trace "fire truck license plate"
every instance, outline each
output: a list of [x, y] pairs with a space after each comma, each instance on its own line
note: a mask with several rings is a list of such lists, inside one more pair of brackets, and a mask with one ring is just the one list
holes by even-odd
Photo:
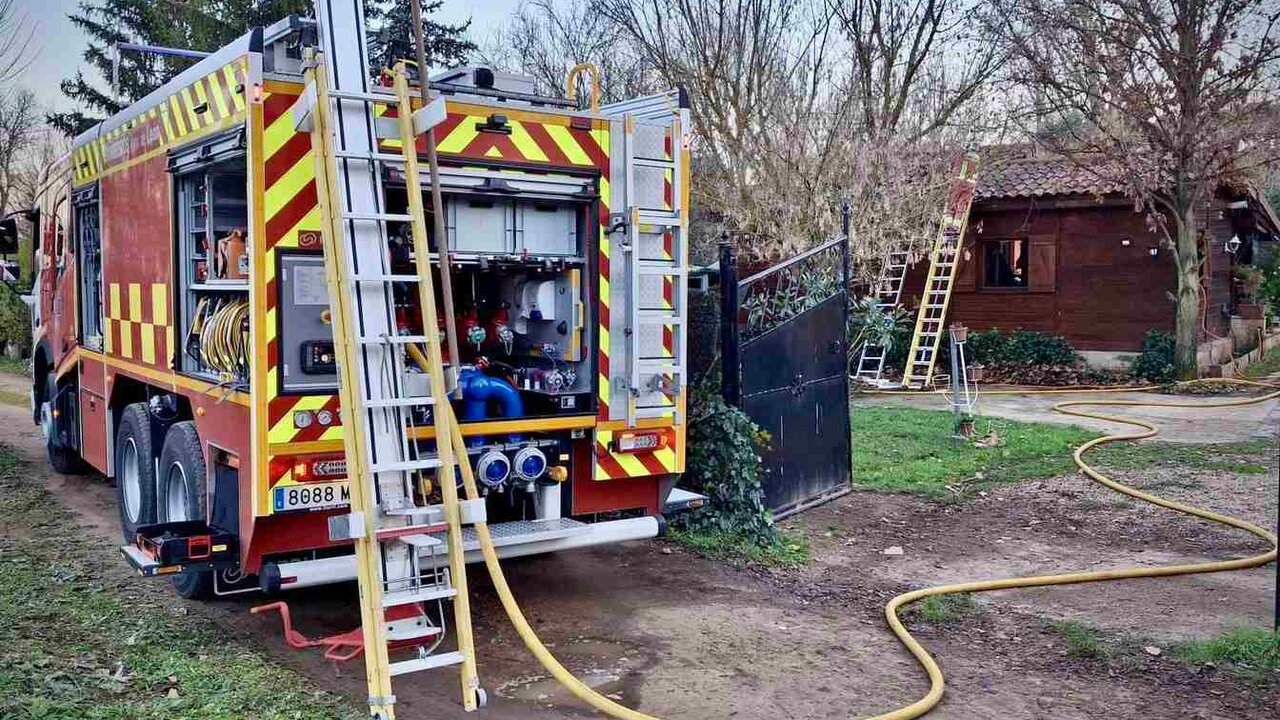
[[350, 491], [348, 482], [336, 482], [332, 483], [310, 483], [273, 488], [273, 506], [275, 512], [283, 512], [320, 509], [338, 506], [348, 505], [350, 501]]

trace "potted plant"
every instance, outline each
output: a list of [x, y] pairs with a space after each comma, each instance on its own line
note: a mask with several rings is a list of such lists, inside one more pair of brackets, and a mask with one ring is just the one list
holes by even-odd
[[1257, 267], [1250, 265], [1238, 265], [1233, 268], [1232, 273], [1236, 286], [1237, 292], [1236, 315], [1244, 319], [1259, 320], [1263, 318], [1264, 312], [1263, 305], [1257, 302], [1257, 295], [1264, 278], [1263, 272]]

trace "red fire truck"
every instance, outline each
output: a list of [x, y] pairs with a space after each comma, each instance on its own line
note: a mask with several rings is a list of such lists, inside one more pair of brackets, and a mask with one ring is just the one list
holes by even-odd
[[[329, 540], [327, 517], [346, 511], [348, 495], [311, 139], [288, 113], [302, 92], [302, 51], [316, 42], [314, 23], [294, 17], [252, 32], [200, 60], [151, 94], [76, 138], [69, 156], [50, 169], [32, 218], [37, 276], [32, 374], [33, 419], [45, 433], [50, 463], [62, 473], [91, 468], [116, 481], [125, 557], [145, 575], [168, 575], [183, 596], [306, 587], [355, 577], [349, 545]], [[688, 194], [687, 110], [678, 91], [586, 110], [565, 99], [539, 96], [531, 79], [468, 66], [432, 77], [431, 87], [447, 98], [447, 117], [437, 128], [447, 239], [453, 262], [452, 281], [463, 390], [455, 406], [502, 554], [519, 555], [655, 536], [685, 456], [684, 275], [642, 276], [620, 214], [637, 206], [684, 216]], [[649, 240], [680, 269], [688, 264], [684, 239], [671, 231]], [[378, 178], [390, 208], [406, 205], [404, 176], [391, 167]], [[637, 320], [651, 307], [682, 319], [656, 327]], [[177, 540], [183, 553], [166, 562], [162, 546]], [[413, 314], [410, 292], [395, 313]], [[416, 441], [431, 440], [426, 418]]]

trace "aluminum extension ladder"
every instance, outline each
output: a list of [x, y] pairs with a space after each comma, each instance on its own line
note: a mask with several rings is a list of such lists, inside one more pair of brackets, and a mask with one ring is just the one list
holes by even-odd
[[969, 151], [958, 162], [958, 171], [951, 184], [939, 234], [930, 254], [930, 264], [904, 371], [902, 387], [912, 389], [920, 389], [931, 384], [959, 262], [959, 256], [976, 186], [978, 158], [975, 152]]
[[[413, 112], [404, 64], [395, 68], [395, 95], [369, 88], [368, 74], [358, 75], [338, 59], [314, 51], [308, 63], [306, 90], [292, 111], [296, 128], [310, 131], [317, 164], [317, 193], [324, 226], [325, 268], [330, 295], [348, 476], [351, 484], [351, 514], [330, 520], [330, 537], [355, 541], [371, 719], [394, 720], [392, 677], [447, 666], [460, 665], [463, 709], [471, 711], [486, 700], [477, 677], [464, 556], [462, 524], [484, 522], [484, 500], [459, 501], [456, 482], [454, 449], [447, 440], [439, 442], [433, 454], [420, 451], [413, 437], [415, 412], [430, 412], [436, 439], [451, 438], [452, 412], [431, 412], [437, 402], [448, 403], [443, 366], [416, 143], [417, 137], [443, 117], [443, 99]], [[399, 335], [394, 320], [392, 286], [416, 286], [424, 327]], [[406, 223], [411, 227], [415, 274], [391, 272], [387, 223]], [[409, 214], [386, 212], [380, 169], [389, 163], [405, 169]], [[427, 376], [406, 374], [406, 350], [410, 344], [426, 347]], [[443, 651], [449, 603], [452, 607], [457, 650]], [[427, 504], [428, 475], [434, 475], [442, 502]], [[389, 645], [414, 651], [410, 659], [390, 662]], [[378, 140], [399, 140], [400, 154], [379, 152]], [[377, 117], [375, 105], [395, 106], [395, 119]]]
[[[888, 317], [900, 306], [902, 289], [909, 265], [910, 247], [904, 243], [901, 247], [891, 247], [887, 250], [872, 294], [878, 302], [880, 311]], [[875, 384], [880, 383], [888, 348], [864, 342], [855, 373], [856, 378]]]
[[[675, 398], [687, 380], [687, 289], [688, 272], [687, 219], [681, 209], [683, 202], [683, 162], [684, 146], [681, 117], [674, 113], [668, 126], [645, 125], [646, 129], [662, 129], [670, 139], [666, 153], [640, 150], [635, 115], [624, 116], [623, 144], [625, 175], [622, 204], [626, 235], [622, 248], [626, 258], [626, 329], [627, 425], [634, 428], [640, 419], [670, 417], [677, 426], [684, 421]], [[637, 169], [658, 170], [670, 182], [670, 204], [654, 207], [651, 193], [646, 196], [639, 190]], [[655, 307], [642, 290], [656, 278], [660, 287], [670, 282], [670, 307], [663, 301]], [[671, 354], [642, 354], [656, 341], [660, 344], [668, 328], [673, 328]], [[669, 401], [660, 405], [640, 404], [640, 397], [660, 393]], [[669, 252], [662, 249], [670, 237]]]

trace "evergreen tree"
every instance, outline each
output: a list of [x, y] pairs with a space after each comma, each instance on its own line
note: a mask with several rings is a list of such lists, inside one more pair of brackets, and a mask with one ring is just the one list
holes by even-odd
[[[89, 36], [89, 43], [82, 57], [102, 80], [100, 86], [79, 72], [61, 83], [62, 92], [75, 103], [76, 110], [48, 115], [48, 123], [71, 136], [79, 133], [141, 98], [197, 61], [191, 59], [133, 52], [121, 52], [116, 95], [110, 92], [113, 70], [112, 43], [125, 42], [208, 51], [212, 51], [235, 40], [254, 26], [265, 26], [291, 14], [312, 16], [312, 0], [83, 0], [69, 19]], [[385, 64], [386, 58], [413, 57], [409, 0], [366, 0], [367, 25], [374, 29], [370, 50], [377, 63]], [[423, 19], [429, 58], [432, 63], [460, 63], [475, 46], [463, 37], [470, 24], [451, 26]], [[441, 0], [424, 1], [424, 15], [440, 9]]]
[[[412, 15], [409, 0], [397, 0], [388, 4], [383, 16], [376, 25], [378, 29], [370, 39], [370, 61], [376, 66], [391, 67], [401, 59], [416, 59], [415, 41], [412, 29]], [[465, 62], [470, 53], [478, 49], [465, 35], [470, 26], [470, 21], [457, 25], [448, 25], [431, 20], [429, 16], [437, 11], [443, 5], [443, 0], [423, 0], [422, 5], [425, 52], [429, 70], [455, 66]]]

